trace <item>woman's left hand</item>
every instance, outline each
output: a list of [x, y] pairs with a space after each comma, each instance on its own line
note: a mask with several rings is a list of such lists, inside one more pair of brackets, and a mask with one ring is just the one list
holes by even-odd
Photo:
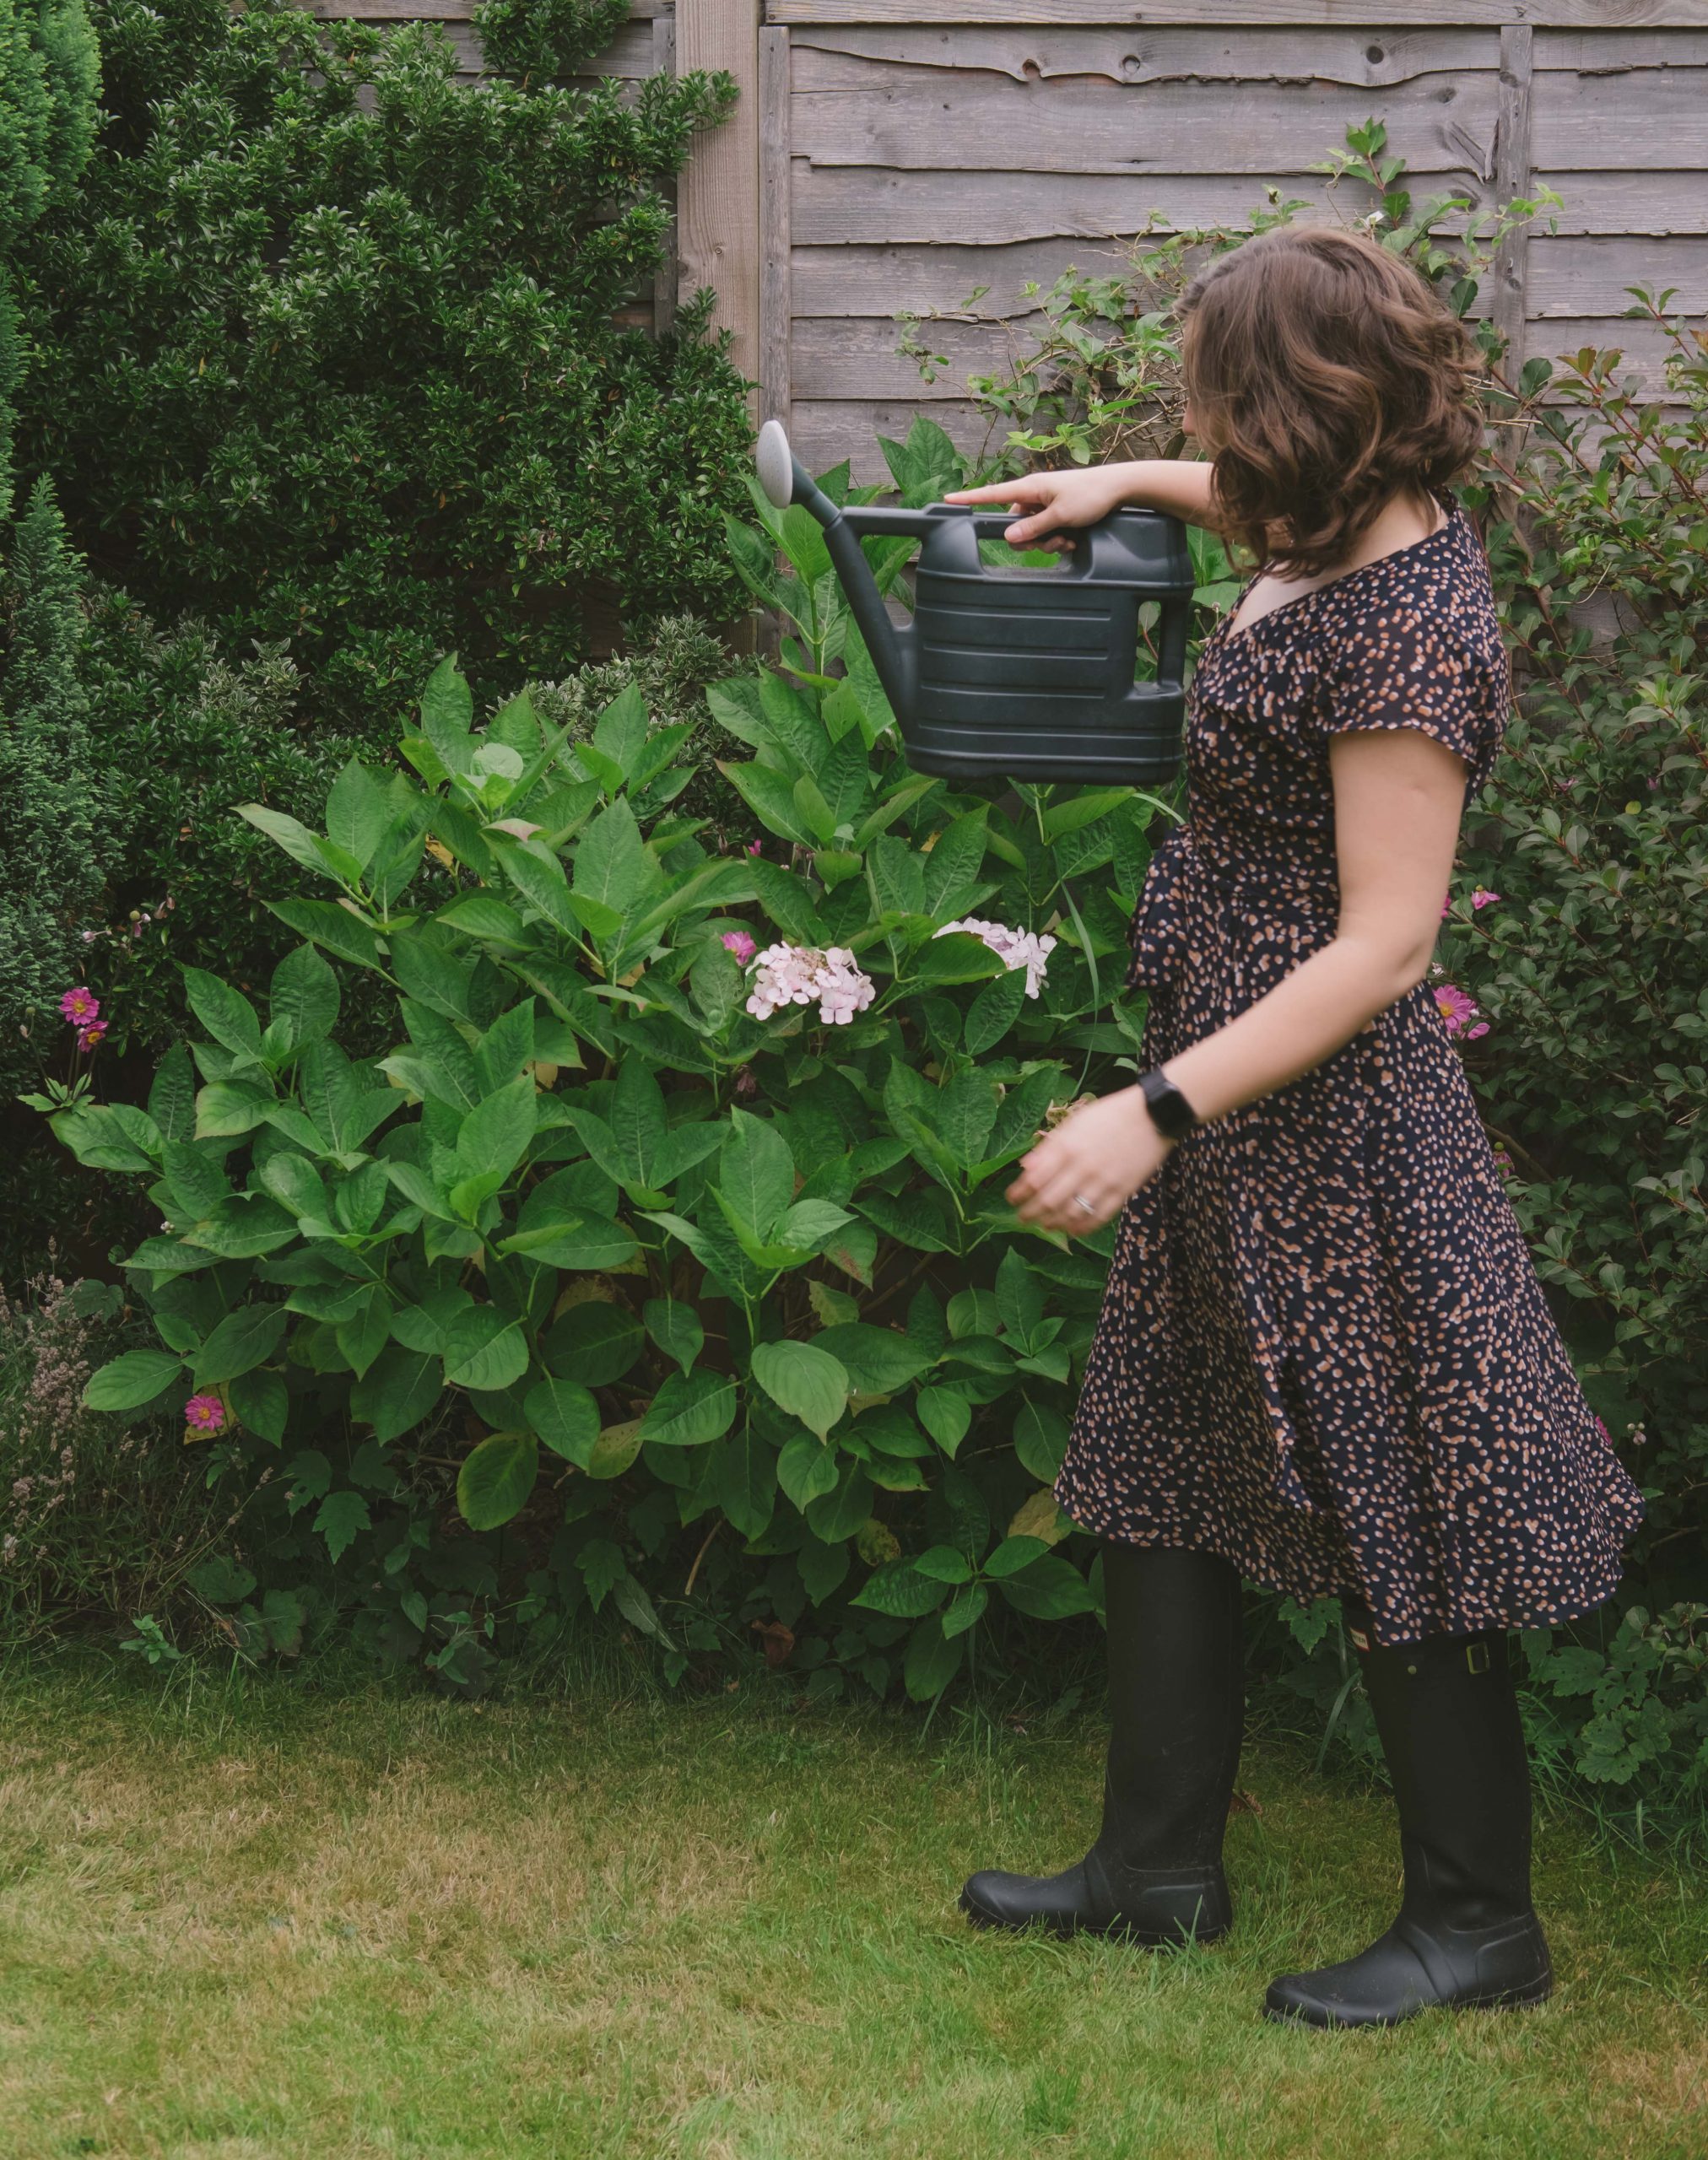
[[1083, 1235], [1104, 1226], [1159, 1169], [1174, 1143], [1157, 1131], [1142, 1090], [1135, 1085], [1102, 1099], [1082, 1103], [1022, 1159], [1019, 1175], [1006, 1193], [1023, 1223]]

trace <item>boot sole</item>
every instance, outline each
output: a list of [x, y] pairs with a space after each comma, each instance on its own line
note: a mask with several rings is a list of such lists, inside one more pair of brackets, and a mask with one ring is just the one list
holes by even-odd
[[1019, 1920], [998, 1914], [962, 1892], [958, 1898], [959, 1908], [976, 1928], [1021, 1934], [1042, 1932], [1064, 1941], [1082, 1935], [1127, 1942], [1149, 1948], [1181, 1948], [1189, 1941], [1204, 1945], [1217, 1941], [1228, 1931], [1225, 1927], [1197, 1933], [1190, 1936], [1138, 1930], [1127, 1925], [1083, 1921], [1043, 1913]]
[[1461, 1998], [1425, 2004], [1397, 2017], [1344, 2017], [1302, 2006], [1281, 2008], [1265, 2002], [1262, 2014], [1267, 2021], [1283, 2024], [1305, 2025], [1314, 2030], [1390, 2028], [1435, 2009], [1453, 2012], [1463, 2010], [1499, 2011], [1534, 2008], [1549, 2000], [1554, 1990], [1551, 1979], [1522, 1989], [1509, 1990], [1494, 1996]]

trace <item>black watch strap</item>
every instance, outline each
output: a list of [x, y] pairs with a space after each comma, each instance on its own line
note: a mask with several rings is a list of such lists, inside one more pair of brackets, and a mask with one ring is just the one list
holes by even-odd
[[1177, 1141], [1195, 1128], [1199, 1121], [1186, 1096], [1155, 1066], [1141, 1074], [1138, 1083], [1143, 1093], [1154, 1122], [1164, 1137]]

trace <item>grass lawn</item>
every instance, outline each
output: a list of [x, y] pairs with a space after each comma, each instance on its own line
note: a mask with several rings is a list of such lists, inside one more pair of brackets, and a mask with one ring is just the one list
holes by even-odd
[[83, 1656], [9, 1668], [0, 1699], [0, 2156], [14, 2160], [95, 2153], [134, 2160], [428, 2160], [451, 2155], [508, 2160], [1019, 2160], [1543, 2156], [1548, 2160], [1699, 2160], [1708, 2152], [1708, 1911], [1700, 1878], [1596, 1845], [1568, 1815], [1540, 1824], [1538, 1890], [1561, 1980], [1555, 2000], [1534, 2012], [1424, 2017], [1392, 2033], [1322, 2034], [1263, 2023], [1257, 2011], [1270, 1975], [1357, 1948], [1389, 1918], [1397, 1873], [1387, 1801], [1273, 1745], [1251, 1751], [1240, 1779], [1257, 1804], [1230, 1826], [1236, 1930], [1222, 1947], [1178, 1954], [973, 1933], [954, 1909], [959, 1882], [977, 1865], [1065, 1866], [1094, 1833], [1102, 1736], [1095, 1717], [1021, 1731], [966, 1715], [792, 1710], [773, 1686], [709, 1700], [521, 1698], [473, 1707], [375, 1688], [152, 1676]]

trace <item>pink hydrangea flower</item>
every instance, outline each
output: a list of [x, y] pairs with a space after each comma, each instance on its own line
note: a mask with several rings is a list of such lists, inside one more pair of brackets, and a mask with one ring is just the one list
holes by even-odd
[[95, 1021], [81, 1029], [77, 1036], [77, 1047], [79, 1052], [88, 1053], [99, 1046], [106, 1034], [108, 1023], [104, 1021]]
[[1489, 904], [1499, 902], [1502, 897], [1500, 893], [1479, 887], [1474, 888], [1471, 896], [1473, 909], [1478, 910]]
[[1025, 996], [1035, 999], [1045, 977], [1048, 955], [1056, 948], [1056, 937], [1018, 931], [997, 922], [966, 919], [947, 924], [932, 934], [938, 937], [958, 932], [974, 936], [1000, 957], [1009, 969], [1024, 967], [1026, 973]]
[[876, 985], [857, 966], [851, 950], [833, 948], [821, 951], [777, 942], [759, 953], [749, 964], [755, 969], [752, 991], [745, 1008], [752, 1017], [764, 1021], [785, 1005], [819, 1002], [822, 1023], [846, 1024], [873, 1002]]
[[185, 1404], [184, 1413], [187, 1432], [198, 1437], [211, 1437], [224, 1429], [226, 1420], [224, 1405], [218, 1396], [211, 1393], [198, 1393], [192, 1396]]
[[87, 986], [76, 986], [68, 991], [60, 1000], [59, 1008], [66, 1022], [82, 1028], [96, 1020], [100, 1012], [100, 1002]]
[[752, 958], [757, 948], [755, 941], [751, 935], [742, 930], [723, 934], [721, 939], [722, 945], [743, 964]]
[[1452, 984], [1444, 981], [1435, 986], [1434, 991], [1435, 1000], [1449, 1034], [1472, 1039], [1488, 1032], [1488, 1023], [1476, 1020], [1479, 1009], [1474, 999]]

